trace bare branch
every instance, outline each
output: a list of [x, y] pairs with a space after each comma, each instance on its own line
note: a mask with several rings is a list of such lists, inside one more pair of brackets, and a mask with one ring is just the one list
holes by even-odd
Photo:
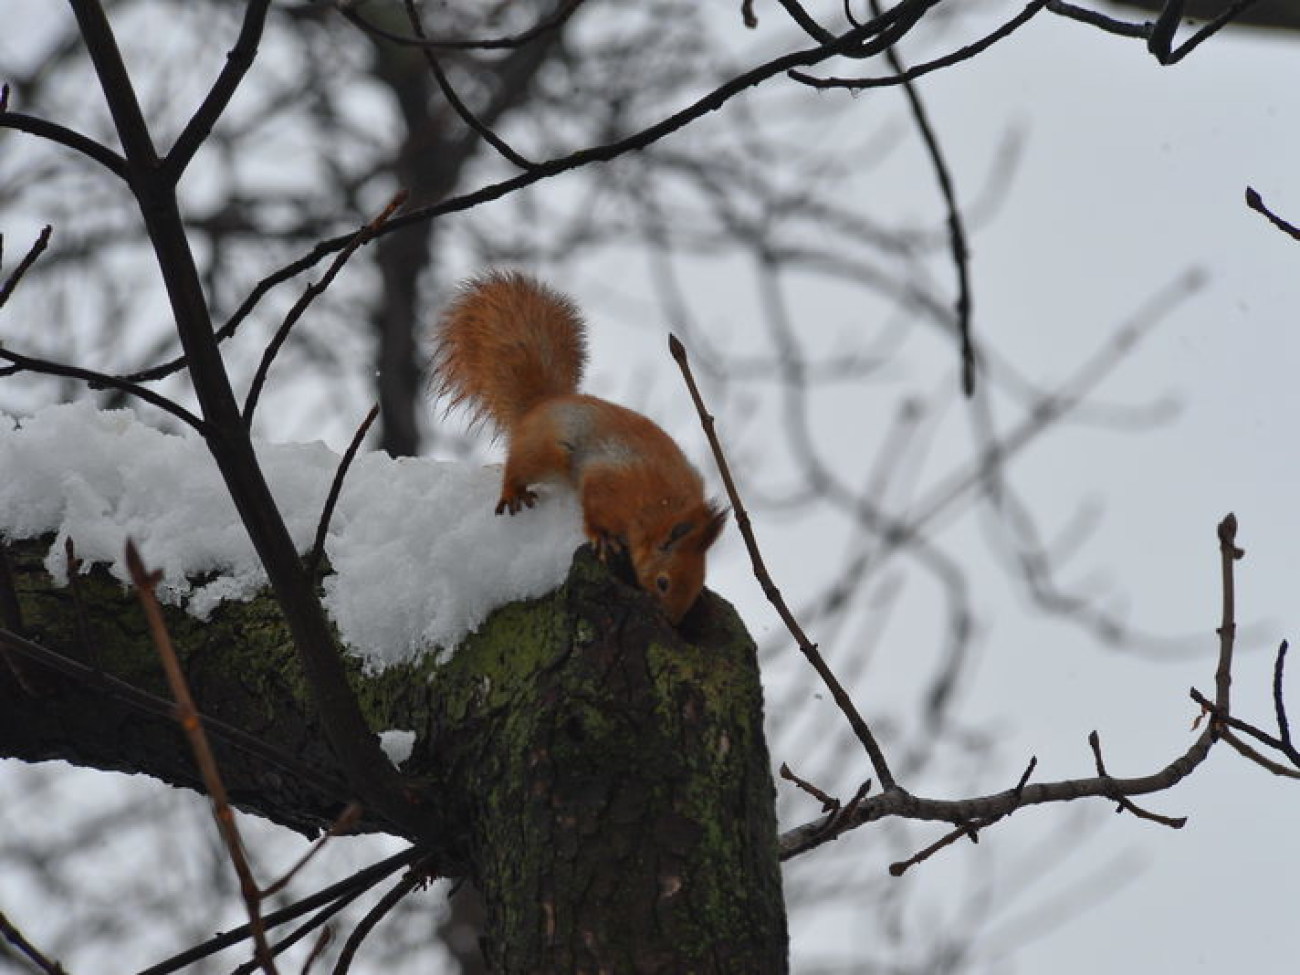
[[[476, 116], [462, 100], [450, 82], [437, 57], [429, 46], [423, 46], [422, 51], [429, 68], [448, 103], [462, 120], [485, 140], [505, 159], [521, 169], [528, 170], [537, 165], [516, 151]], [[405, 0], [405, 9], [415, 35], [423, 41], [427, 38], [414, 0]]]
[[[1192, 699], [1202, 706], [1212, 717], [1212, 724], [1218, 725], [1221, 735], [1231, 729], [1246, 735], [1284, 755], [1296, 769], [1300, 771], [1300, 751], [1293, 745], [1283, 686], [1284, 672], [1288, 643], [1284, 640], [1280, 645], [1276, 655], [1272, 688], [1275, 716], [1278, 727], [1278, 736], [1273, 736], [1254, 725], [1230, 714], [1227, 708], [1209, 700], [1194, 687], [1190, 692]], [[1233, 747], [1247, 757], [1276, 773], [1277, 769], [1271, 761], [1260, 756], [1234, 735]]]
[[[1015, 788], [987, 796], [957, 800], [938, 800], [914, 796], [900, 789], [889, 790], [863, 801], [852, 815], [827, 816], [785, 832], [780, 838], [781, 858], [788, 859], [806, 852], [862, 824], [889, 817], [952, 822], [961, 827], [994, 822], [1025, 806], [1071, 801], [1087, 797], [1104, 797], [1117, 802], [1137, 796], [1165, 791], [1194, 772], [1206, 758], [1218, 736], [1217, 722], [1212, 721], [1183, 753], [1154, 774], [1133, 778], [1118, 778], [1107, 775], [1037, 784], [1020, 784]], [[1218, 526], [1222, 587], [1222, 620], [1218, 629], [1220, 644], [1216, 671], [1216, 712], [1228, 714], [1231, 666], [1235, 642], [1235, 609], [1234, 564], [1244, 553], [1235, 545], [1237, 521], [1231, 513]], [[1174, 820], [1146, 815], [1166, 825], [1174, 825]]]
[[982, 38], [947, 55], [914, 66], [887, 76], [864, 78], [817, 77], [795, 69], [787, 73], [791, 79], [815, 88], [842, 88], [852, 90], [861, 90], [906, 84], [934, 71], [951, 66], [974, 57], [1017, 30], [1047, 6], [1052, 0], [1031, 0], [1022, 11], [1002, 25]]
[[670, 335], [669, 343], [670, 351], [681, 371], [707, 437], [735, 515], [736, 524], [741, 533], [751, 560], [752, 570], [761, 588], [780, 616], [802, 652], [821, 678], [865, 749], [883, 789], [888, 793], [897, 787], [887, 761], [874, 735], [818, 649], [806, 636], [768, 572], [755, 538], [749, 516], [741, 499], [715, 430], [713, 417], [708, 413], [691, 371], [685, 349], [675, 336]]
[[1245, 192], [1245, 197], [1247, 206], [1263, 215], [1276, 227], [1296, 240], [1300, 240], [1300, 228], [1293, 224], [1283, 219], [1266, 206], [1259, 193], [1254, 189], [1248, 186]]
[[[630, 135], [608, 143], [577, 150], [567, 155], [536, 163], [534, 167], [515, 176], [430, 205], [413, 209], [389, 221], [376, 236], [383, 236], [412, 225], [470, 209], [504, 197], [547, 178], [644, 149], [718, 109], [739, 94], [791, 69], [816, 65], [835, 56], [867, 56], [878, 53], [916, 23], [938, 0], [904, 0], [885, 14], [838, 36], [834, 42], [782, 55], [731, 78], [686, 107]], [[242, 320], [266, 292], [348, 245], [351, 235], [322, 240], [305, 256], [264, 278], [235, 313]]]
[[225, 65], [203, 102], [187, 124], [163, 162], [166, 178], [173, 183], [178, 181], [194, 155], [209, 136], [214, 125], [224, 111], [254, 61], [271, 0], [249, 0], [236, 43], [228, 53]]
[[316, 840], [294, 865], [287, 870], [280, 878], [259, 892], [263, 899], [271, 897], [283, 890], [292, 880], [327, 844], [331, 839], [351, 832], [360, 819], [363, 811], [359, 804], [353, 802], [348, 804], [328, 830]]
[[27, 271], [47, 248], [53, 228], [46, 224], [26, 254], [0, 287], [0, 307], [4, 306]]
[[379, 414], [379, 407], [376, 403], [369, 411], [356, 431], [338, 466], [319, 520], [312, 549], [306, 564], [309, 577], [315, 577], [324, 554], [324, 548], [330, 522], [348, 470], [356, 455], [367, 432]]
[[189, 741], [212, 804], [214, 817], [239, 881], [241, 892], [249, 918], [258, 963], [268, 975], [278, 975], [266, 938], [266, 930], [261, 914], [262, 894], [253, 877], [226, 790], [192, 696], [175, 652], [154, 589], [161, 575], [147, 572], [135, 546], [129, 539], [126, 544], [126, 561], [149, 625], [151, 636], [158, 652], [177, 707], [177, 719]]
[[242, 412], [245, 429], [251, 429], [255, 410], [271, 366], [293, 328], [315, 298], [327, 290], [349, 259], [358, 249], [371, 241], [389, 218], [407, 199], [406, 190], [400, 190], [390, 201], [381, 213], [353, 234], [347, 245], [337, 255], [319, 281], [310, 284], [285, 317], [281, 325], [265, 350], [249, 389]]
[[[1187, 817], [1169, 817], [1147, 811], [1138, 806], [1126, 797], [1121, 796], [1117, 798], [1117, 811], [1126, 811], [1140, 818], [1178, 829], [1182, 828], [1186, 823]], [[1095, 730], [1089, 733], [1088, 741], [1093, 752], [1098, 776], [1102, 778], [1109, 778], [1101, 752], [1099, 733]]]
[[129, 181], [129, 170], [125, 159], [113, 150], [83, 134], [59, 124], [26, 114], [2, 110], [0, 114], [0, 128], [9, 128], [27, 133], [73, 150], [91, 159], [121, 179]]
[[[313, 929], [397, 870], [413, 862], [422, 855], [419, 849], [412, 846], [366, 868], [264, 918], [265, 925], [269, 929], [289, 922], [311, 911], [322, 907], [329, 912], [326, 918], [312, 925]], [[222, 934], [142, 971], [137, 975], [169, 975], [191, 965], [195, 962], [248, 939], [251, 934], [250, 926], [244, 925]]]
[[334, 975], [346, 975], [361, 944], [379, 922], [393, 910], [401, 900], [427, 880], [427, 874], [413, 866], [394, 886], [381, 897], [379, 901], [357, 925], [345, 943], [334, 969]]
[[170, 414], [201, 434], [207, 436], [211, 431], [209, 424], [169, 398], [131, 381], [92, 370], [21, 354], [0, 346], [0, 359], [14, 364], [9, 368], [0, 370], [0, 377], [26, 371], [35, 373], [76, 379], [85, 383], [91, 388], [117, 389]]
[[1163, 65], [1168, 66], [1177, 63], [1247, 9], [1259, 0], [1237, 0], [1208, 22], [1176, 49], [1172, 46], [1182, 14], [1183, 0], [1165, 0], [1156, 21], [1136, 24], [1109, 17], [1098, 12], [1063, 0], [1051, 0], [1046, 7], [1053, 13], [1097, 27], [1107, 32], [1146, 40], [1148, 51]]
[[0, 935], [19, 952], [47, 975], [68, 975], [65, 969], [57, 962], [51, 960], [38, 950], [4, 914], [0, 912]]
[[[959, 338], [962, 367], [962, 387], [966, 396], [974, 395], [976, 356], [971, 333], [971, 292], [965, 229], [952, 178], [936, 133], [914, 83], [910, 79], [901, 82], [915, 123], [931, 162], [947, 212], [950, 249], [957, 278], [956, 325]], [[906, 69], [897, 50], [892, 44], [885, 51], [886, 59], [896, 74], [901, 76]], [[873, 13], [878, 17], [882, 14], [881, 0], [870, 0]]]

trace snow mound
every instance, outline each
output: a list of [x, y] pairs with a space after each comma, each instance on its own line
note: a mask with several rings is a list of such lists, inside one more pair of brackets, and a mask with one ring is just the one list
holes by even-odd
[[[349, 472], [326, 538], [326, 552], [336, 573], [326, 580], [325, 604], [349, 649], [374, 668], [412, 659], [428, 649], [453, 647], [497, 606], [550, 591], [564, 580], [573, 549], [582, 542], [578, 506], [571, 490], [546, 490], [537, 507], [512, 518], [494, 516], [500, 471], [463, 464], [371, 454], [357, 457]], [[148, 566], [163, 573], [160, 597], [203, 619], [222, 601], [248, 599], [266, 585], [266, 577], [205, 445], [197, 435], [171, 436], [144, 425], [129, 411], [100, 411], [85, 402], [49, 407], [19, 421], [0, 417], [0, 538], [15, 540], [55, 533], [45, 564], [52, 577], [66, 584], [65, 539], [72, 538], [85, 572], [92, 563], [105, 564], [117, 579], [129, 581], [122, 554], [127, 537], [134, 540]], [[271, 489], [300, 553], [310, 547], [340, 457], [322, 444], [261, 444], [256, 449]]]

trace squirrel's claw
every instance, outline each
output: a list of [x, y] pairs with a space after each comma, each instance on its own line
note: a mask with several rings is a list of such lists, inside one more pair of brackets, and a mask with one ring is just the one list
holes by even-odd
[[498, 516], [507, 510], [512, 516], [524, 507], [532, 508], [537, 500], [536, 493], [526, 488], [524, 488], [512, 493], [504, 493], [495, 508], [495, 512]]

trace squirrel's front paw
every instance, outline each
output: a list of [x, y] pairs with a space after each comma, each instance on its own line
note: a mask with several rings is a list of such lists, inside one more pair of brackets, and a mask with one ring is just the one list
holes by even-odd
[[537, 497], [536, 493], [526, 488], [521, 488], [514, 491], [504, 491], [495, 509], [495, 513], [499, 515], [506, 511], [513, 515], [525, 507], [531, 508], [535, 504]]

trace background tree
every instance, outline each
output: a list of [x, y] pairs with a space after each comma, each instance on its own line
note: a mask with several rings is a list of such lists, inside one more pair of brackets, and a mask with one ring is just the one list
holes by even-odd
[[[881, 391], [884, 355], [918, 342], [915, 322], [937, 325], [935, 345], [955, 362], [953, 335], [960, 295], [948, 257], [954, 242], [931, 221], [914, 230], [887, 229], [843, 204], [843, 191], [873, 150], [887, 151], [907, 130], [899, 125], [872, 140], [841, 139], [840, 153], [810, 154], [841, 104], [800, 100], [794, 111], [779, 111], [789, 87], [761, 90], [723, 115], [612, 167], [583, 170], [583, 187], [523, 191], [465, 221], [440, 219], [438, 240], [423, 228], [392, 234], [380, 260], [385, 288], [345, 275], [312, 311], [311, 328], [295, 330], [267, 396], [283, 434], [309, 416], [316, 436], [322, 404], [337, 404], [337, 430], [347, 430], [364, 409], [367, 339], [357, 322], [386, 323], [379, 359], [386, 390], [385, 446], [410, 450], [409, 415], [416, 382], [410, 329], [424, 254], [445, 253], [447, 269], [424, 278], [431, 294], [465, 268], [507, 258], [545, 267], [620, 253], [633, 233], [647, 242], [664, 306], [695, 352], [716, 408], [737, 410], [732, 432], [756, 484], [773, 484], [752, 500], [799, 512], [803, 525], [848, 524], [856, 539], [841, 568], [799, 599], [823, 643], [851, 651], [900, 582], [881, 570], [903, 558], [944, 595], [945, 631], [923, 694], [928, 708], [901, 707], [889, 737], [912, 775], [921, 775], [944, 741], [952, 690], [960, 687], [974, 615], [963, 562], [916, 530], [959, 512], [983, 493], [1033, 598], [1110, 639], [1124, 628], [1102, 605], [1059, 590], [1026, 509], [1004, 479], [977, 476], [1049, 427], [1115, 359], [1106, 351], [1050, 394], [1027, 389], [988, 347], [971, 415], [976, 420], [973, 458], [921, 487], [911, 484], [942, 413], [911, 403], [883, 426], [879, 455], [826, 446], [813, 416], [849, 388]], [[297, 256], [317, 237], [367, 220], [392, 190], [391, 173], [430, 202], [512, 170], [430, 97], [433, 87], [422, 57], [377, 57], [379, 84], [364, 85], [364, 51], [389, 45], [310, 8], [273, 20], [258, 64], [279, 68], [281, 88], [258, 73], [254, 107], [235, 102], [214, 133], [213, 175], [184, 184], [208, 216], [190, 220], [218, 321], [227, 320], [266, 270]], [[667, 6], [615, 24], [585, 21], [597, 8], [581, 10], [548, 37], [555, 46], [531, 87], [502, 82], [512, 55], [440, 55], [478, 114], [532, 159], [548, 159], [578, 144], [615, 143], [715, 81], [716, 50], [699, 39], [736, 33], [736, 24]], [[105, 321], [161, 319], [134, 263], [131, 213], [97, 184], [77, 203], [57, 177], [59, 167], [84, 183], [81, 164], [57, 153], [19, 159], [19, 177], [5, 181], [58, 226], [91, 212], [102, 229], [61, 250], [61, 242], [36, 265], [15, 302], [28, 300], [43, 273], [79, 283], [80, 295], [61, 299], [109, 311]], [[731, 354], [694, 320], [682, 299], [726, 261], [748, 264], [762, 291], [749, 307], [766, 329], [762, 353]], [[91, 332], [78, 317], [70, 341], [57, 354], [125, 373], [173, 353], [174, 336]], [[213, 24], [198, 20], [190, 49], [176, 45], [177, 75], [153, 59], [152, 97], [182, 125], [198, 52], [212, 57]], [[260, 189], [278, 146], [321, 146], [319, 177]], [[14, 105], [34, 105], [42, 87], [58, 88], [57, 54], [63, 51], [75, 79], [80, 50], [69, 34], [13, 90]], [[251, 373], [262, 342], [247, 340], [248, 325], [270, 332], [293, 297], [271, 289], [240, 334], [249, 361], [240, 365], [238, 341], [227, 345], [233, 372]], [[800, 311], [813, 293], [835, 296], [871, 327], [816, 334]], [[978, 33], [969, 21], [935, 20], [950, 5], [938, 5], [911, 39], [951, 50]], [[29, 350], [61, 337], [15, 304], [10, 346]], [[378, 91], [399, 92], [386, 122], [405, 137], [381, 143], [362, 125]], [[514, 23], [440, 23], [434, 36], [526, 30], [532, 19]], [[92, 114], [74, 83], [67, 82], [68, 107], [53, 101], [42, 117], [79, 120]], [[998, 427], [992, 422], [993, 390], [1012, 400], [1024, 421]], [[113, 14], [148, 27], [158, 14], [147, 4], [118, 4]], [[780, 714], [802, 714], [803, 682], [769, 705]], [[789, 30], [786, 20], [759, 10], [760, 44]], [[306, 97], [314, 107], [306, 119], [271, 112]], [[512, 101], [527, 89], [534, 112], [511, 117]], [[892, 488], [895, 511], [920, 511], [908, 519], [877, 510]], [[824, 784], [834, 773], [800, 764], [799, 772]], [[212, 5], [234, 37], [233, 8]], [[955, 400], [956, 381], [946, 376], [938, 398]], [[981, 754], [981, 738], [961, 730], [959, 737]], [[46, 199], [68, 201], [65, 220]], [[838, 893], [823, 871], [814, 886]], [[412, 161], [429, 144], [431, 166]], [[857, 783], [839, 782], [833, 790], [848, 796]], [[395, 15], [379, 27], [407, 30]], [[102, 133], [103, 119], [91, 116], [86, 127]], [[825, 766], [844, 764], [828, 749]], [[25, 319], [41, 326], [24, 336]]]

